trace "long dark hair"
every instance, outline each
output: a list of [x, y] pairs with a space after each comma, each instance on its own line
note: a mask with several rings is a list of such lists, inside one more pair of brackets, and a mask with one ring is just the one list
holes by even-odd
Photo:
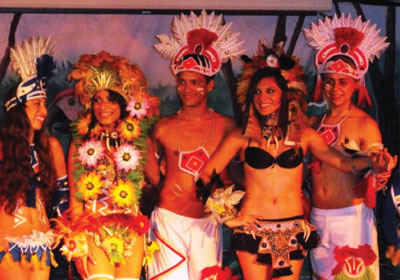
[[[254, 96], [256, 92], [256, 87], [260, 80], [270, 77], [274, 78], [278, 86], [282, 92], [281, 101], [281, 105], [279, 111], [278, 122], [278, 126], [281, 130], [284, 136], [286, 136], [288, 121], [288, 107], [287, 92], [288, 90], [287, 81], [282, 75], [280, 70], [274, 68], [266, 67], [260, 69], [255, 72], [251, 79], [246, 97], [246, 113], [247, 119], [249, 114], [250, 106], [253, 102]], [[254, 111], [260, 125], [262, 125], [262, 117], [254, 107]], [[244, 121], [247, 122], [247, 120]]]
[[[115, 91], [110, 89], [105, 90], [109, 93], [110, 99], [111, 101], [115, 102], [119, 105], [120, 109], [120, 115], [119, 119], [123, 119], [128, 116], [128, 111], [126, 110], [127, 104], [126, 100], [125, 99], [122, 95]], [[98, 122], [94, 114], [93, 107], [94, 99], [95, 95], [93, 95], [92, 100], [91, 108], [90, 108], [89, 112], [92, 116], [91, 121], [89, 125], [88, 133], [84, 136], [85, 140], [89, 139], [92, 130]]]
[[[35, 131], [34, 138], [35, 149], [38, 155], [40, 170], [35, 175], [30, 163], [30, 146], [27, 137], [31, 128], [30, 123], [25, 111], [25, 103], [16, 106], [5, 113], [0, 130], [1, 155], [0, 166], [0, 204], [10, 216], [16, 210], [18, 200], [26, 201], [28, 191], [30, 187], [29, 182], [36, 176], [40, 176], [40, 183], [37, 187], [41, 189], [42, 199], [47, 203], [51, 202], [51, 197], [56, 187], [55, 180], [56, 182], [54, 165], [51, 159], [55, 158], [52, 156], [48, 137], [45, 132], [43, 127], [40, 131]], [[5, 95], [5, 100], [9, 100], [16, 95], [16, 86]]]

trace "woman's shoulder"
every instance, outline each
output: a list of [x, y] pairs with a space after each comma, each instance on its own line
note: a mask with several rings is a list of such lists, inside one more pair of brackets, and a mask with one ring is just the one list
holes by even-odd
[[50, 147], [54, 152], [54, 150], [58, 150], [61, 149], [62, 151], [62, 147], [59, 141], [56, 137], [52, 136], [49, 136], [48, 139]]

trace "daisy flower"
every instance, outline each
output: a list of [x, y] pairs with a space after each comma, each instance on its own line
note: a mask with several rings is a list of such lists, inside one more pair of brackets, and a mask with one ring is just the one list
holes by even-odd
[[102, 193], [102, 190], [103, 184], [101, 180], [101, 176], [93, 172], [92, 172], [87, 175], [82, 175], [78, 181], [77, 184], [77, 190], [82, 196], [82, 200], [87, 201], [93, 199], [97, 199], [98, 195]]
[[83, 257], [87, 256], [88, 254], [88, 246], [86, 238], [86, 235], [83, 233], [77, 233], [79, 234], [75, 234], [70, 237], [65, 237], [63, 246], [60, 249], [62, 255], [66, 256], [67, 260], [70, 262], [72, 258]]
[[126, 109], [128, 111], [130, 111], [130, 116], [134, 117], [135, 116], [139, 119], [146, 115], [147, 111], [150, 107], [149, 102], [148, 104], [147, 98], [144, 97], [140, 100], [136, 99], [135, 97], [131, 97], [131, 99]]
[[140, 152], [135, 149], [135, 146], [126, 143], [122, 145], [121, 145], [114, 154], [114, 157], [118, 167], [119, 170], [123, 169], [126, 171], [128, 171], [132, 169], [136, 169], [136, 168], [139, 164], [140, 156]]
[[131, 141], [136, 138], [140, 136], [140, 131], [141, 133], [139, 122], [140, 121], [129, 116], [125, 120], [121, 122], [118, 128], [118, 131], [120, 131], [120, 136], [124, 138], [128, 141]]
[[83, 144], [79, 149], [78, 151], [79, 155], [79, 159], [82, 163], [83, 165], [92, 166], [92, 167], [96, 165], [97, 161], [102, 158], [103, 158], [104, 154], [103, 155], [104, 148], [101, 142], [93, 140], [91, 140], [83, 143]]
[[138, 199], [136, 196], [135, 192], [136, 188], [135, 187], [131, 181], [127, 181], [125, 182], [121, 180], [118, 180], [118, 185], [114, 185], [110, 190], [110, 196], [109, 196], [113, 204], [117, 205], [119, 207], [124, 208], [129, 207], [134, 204], [137, 200]]

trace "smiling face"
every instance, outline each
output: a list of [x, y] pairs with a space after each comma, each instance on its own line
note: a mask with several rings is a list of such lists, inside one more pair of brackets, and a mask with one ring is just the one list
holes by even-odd
[[93, 98], [93, 111], [94, 115], [101, 126], [103, 126], [106, 130], [111, 128], [111, 130], [115, 127], [116, 121], [120, 118], [121, 110], [119, 104], [115, 101], [111, 99], [109, 92], [105, 90], [100, 90], [102, 91], [97, 92]]
[[269, 115], [278, 111], [281, 105], [282, 91], [278, 85], [274, 77], [265, 77], [260, 80], [257, 84], [254, 95], [253, 102], [256, 109], [261, 116], [265, 116]]
[[325, 98], [331, 107], [349, 106], [351, 102], [351, 99], [355, 91], [359, 88], [359, 84], [358, 80], [343, 74], [329, 73], [331, 74], [323, 74], [322, 79], [322, 91]]
[[212, 80], [207, 81], [206, 76], [203, 75], [196, 72], [185, 71], [180, 73], [177, 77], [177, 91], [180, 98], [182, 102], [182, 107], [189, 107], [206, 106], [208, 93], [213, 89], [214, 85], [214, 81]]
[[25, 111], [30, 123], [31, 128], [33, 131], [40, 130], [42, 127], [48, 112], [47, 110], [46, 103], [46, 99], [44, 98], [36, 98], [25, 102]]

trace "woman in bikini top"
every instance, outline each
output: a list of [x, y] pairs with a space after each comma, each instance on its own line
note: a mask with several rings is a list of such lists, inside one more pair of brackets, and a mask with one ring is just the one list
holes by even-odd
[[[239, 215], [235, 218], [224, 222], [229, 227], [239, 229], [244, 228], [258, 240], [257, 233], [262, 229], [264, 221], [293, 221], [300, 218], [303, 232], [313, 231], [314, 227], [301, 219], [303, 213], [301, 188], [303, 171], [303, 155], [309, 151], [319, 159], [340, 169], [351, 172], [351, 160], [342, 156], [327, 145], [317, 132], [310, 128], [303, 128], [295, 133], [288, 116], [289, 107], [287, 95], [287, 82], [282, 75], [279, 69], [267, 67], [257, 70], [252, 77], [248, 88], [246, 110], [249, 116], [244, 132], [237, 130], [230, 134], [201, 171], [200, 178], [208, 182], [213, 171], [220, 173], [234, 156], [237, 152], [244, 163], [244, 184], [246, 191]], [[285, 272], [281, 269], [289, 269], [291, 275], [290, 279], [298, 279], [302, 265], [303, 259], [291, 259], [292, 254], [273, 254], [268, 257], [265, 265], [260, 265], [260, 247], [269, 245], [260, 243], [252, 249], [238, 249], [237, 254], [245, 279], [269, 279]], [[353, 161], [359, 169], [367, 165], [367, 160]], [[286, 244], [279, 252], [285, 252]], [[254, 248], [257, 253], [251, 252]]]

